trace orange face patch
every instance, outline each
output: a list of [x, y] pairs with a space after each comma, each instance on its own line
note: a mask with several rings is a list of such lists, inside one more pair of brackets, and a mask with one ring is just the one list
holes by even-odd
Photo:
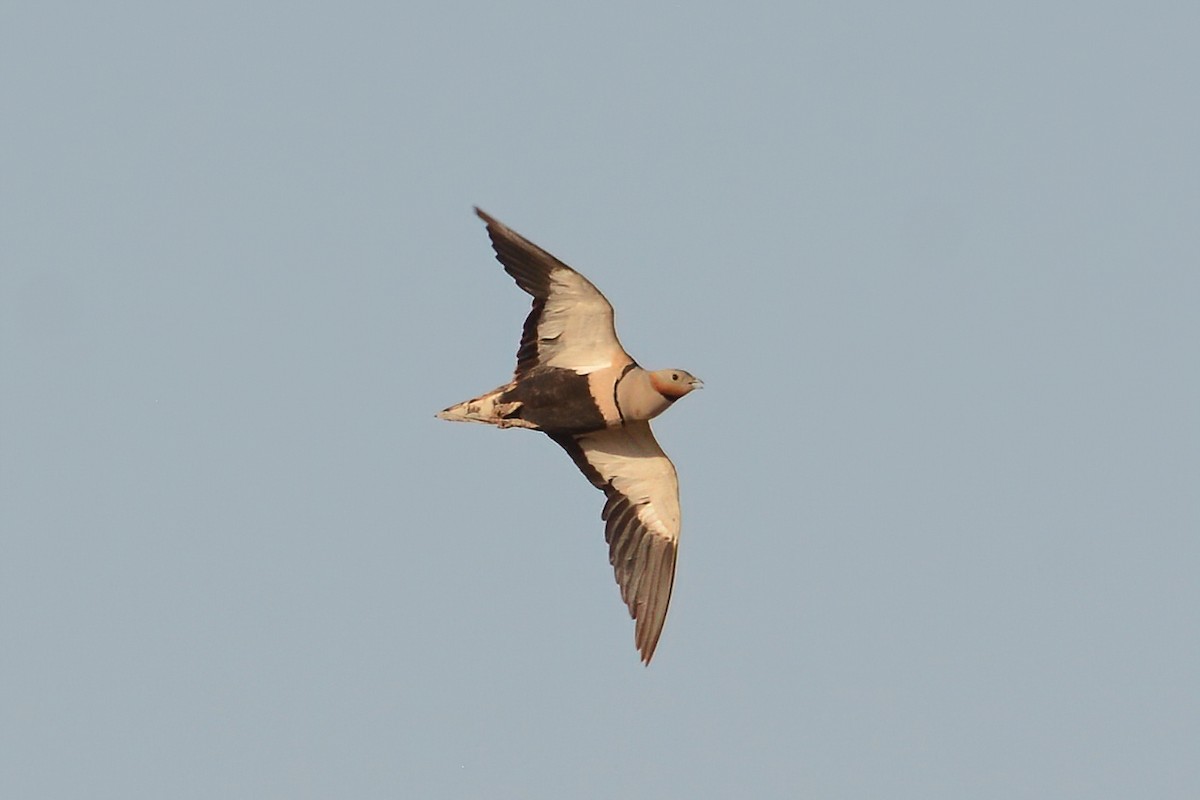
[[677, 399], [692, 391], [694, 378], [685, 372], [677, 370], [661, 370], [650, 373], [650, 380], [654, 389], [666, 398]]

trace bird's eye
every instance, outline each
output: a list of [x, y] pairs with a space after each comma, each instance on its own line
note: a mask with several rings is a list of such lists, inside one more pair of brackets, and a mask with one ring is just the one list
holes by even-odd
[[679, 376], [676, 372], [672, 374], [672, 379], [673, 381], [677, 381], [679, 380]]

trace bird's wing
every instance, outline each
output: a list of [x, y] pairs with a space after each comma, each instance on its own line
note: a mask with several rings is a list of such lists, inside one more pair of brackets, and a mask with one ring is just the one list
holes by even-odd
[[602, 293], [582, 275], [476, 207], [477, 215], [485, 221], [498, 260], [521, 288], [534, 297], [532, 309], [525, 322], [518, 353], [517, 378], [539, 366], [558, 367], [584, 374], [632, 360], [620, 345], [615, 331], [613, 309]]
[[645, 663], [649, 663], [658, 642], [666, 616], [674, 579], [678, 538], [681, 526], [677, 476], [674, 466], [655, 440], [648, 422], [633, 422], [623, 426], [577, 435], [556, 435], [552, 436], [571, 456], [586, 477], [608, 497], [601, 516], [606, 522], [606, 540], [609, 544], [610, 558], [623, 599], [635, 621], [635, 642]]

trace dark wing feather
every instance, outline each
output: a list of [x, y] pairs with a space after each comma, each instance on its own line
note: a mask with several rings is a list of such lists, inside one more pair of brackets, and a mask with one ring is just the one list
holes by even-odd
[[497, 259], [514, 279], [520, 288], [536, 298], [547, 299], [550, 292], [550, 273], [559, 269], [575, 272], [570, 267], [535, 244], [529, 241], [477, 207], [474, 212], [485, 222]]

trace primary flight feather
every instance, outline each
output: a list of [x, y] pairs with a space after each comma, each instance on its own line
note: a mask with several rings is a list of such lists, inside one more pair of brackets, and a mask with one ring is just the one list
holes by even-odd
[[503, 428], [519, 427], [542, 431], [567, 451], [584, 475], [608, 497], [602, 512], [611, 562], [621, 594], [635, 622], [635, 643], [644, 662], [649, 664], [661, 634], [672, 589], [681, 523], [676, 469], [655, 440], [648, 421], [703, 384], [684, 370], [645, 371], [624, 351], [615, 332], [613, 310], [606, 298], [585, 277], [476, 207], [475, 212], [485, 222], [498, 260], [521, 288], [533, 297], [532, 308], [524, 324], [513, 380], [495, 390], [441, 411], [437, 416], [445, 420], [479, 422]]

